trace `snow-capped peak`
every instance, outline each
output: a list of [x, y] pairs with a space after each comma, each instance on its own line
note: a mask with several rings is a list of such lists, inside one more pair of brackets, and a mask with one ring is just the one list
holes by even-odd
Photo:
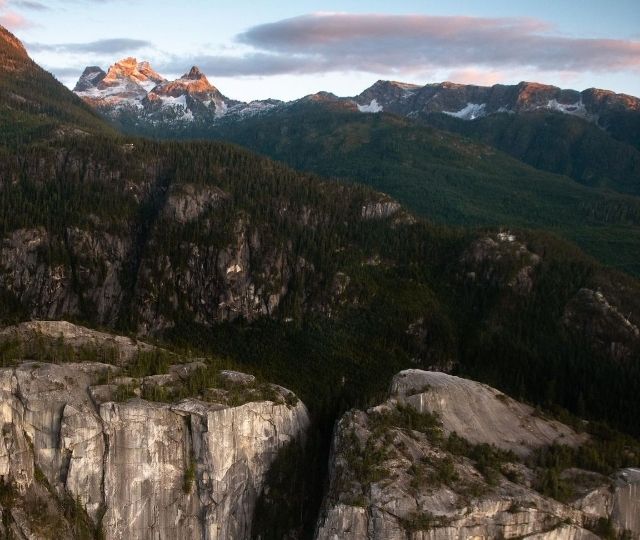
[[75, 92], [83, 92], [95, 87], [103, 80], [107, 73], [98, 66], [89, 66], [85, 68], [74, 89]]
[[119, 84], [119, 81], [125, 80], [129, 80], [138, 84], [143, 85], [158, 84], [164, 82], [166, 79], [156, 72], [147, 61], [139, 62], [134, 57], [128, 57], [117, 62], [111, 66], [102, 82], [106, 85], [112, 85]]
[[86, 67], [74, 90], [82, 98], [94, 106], [105, 109], [118, 109], [124, 107], [140, 109], [142, 101], [150, 90], [166, 80], [152, 68], [148, 61], [138, 62], [134, 57], [129, 57], [112, 64], [107, 72], [96, 66]]
[[[178, 97], [182, 95], [197, 95], [201, 100], [222, 99], [222, 94], [212, 85], [198, 67], [193, 66], [189, 72], [184, 74], [182, 77], [174, 81], [166, 81], [154, 88], [150, 93], [160, 96], [165, 96]], [[150, 95], [151, 100], [154, 97]]]

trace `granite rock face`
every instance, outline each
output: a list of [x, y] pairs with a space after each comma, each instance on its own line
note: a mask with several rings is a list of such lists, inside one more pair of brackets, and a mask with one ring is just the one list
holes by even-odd
[[488, 286], [509, 290], [518, 295], [525, 296], [531, 292], [535, 284], [535, 270], [542, 260], [540, 256], [530, 251], [527, 246], [509, 231], [501, 231], [494, 235], [481, 237], [473, 242], [464, 252], [460, 261], [464, 274], [464, 279], [468, 282], [473, 282]]
[[[164, 186], [154, 184], [153, 178], [159, 171], [142, 171], [140, 182], [128, 182], [114, 172], [90, 169], [85, 173], [98, 183], [117, 184], [125, 194], [123, 203], [129, 210], [145, 208], [144, 217], [110, 220], [104, 217], [88, 216], [85, 224], [54, 231], [41, 227], [22, 228], [7, 232], [0, 238], [0, 292], [6, 312], [20, 315], [10, 320], [49, 320], [70, 319], [87, 321], [90, 326], [131, 329], [139, 336], [158, 335], [171, 328], [189, 312], [197, 324], [210, 327], [222, 321], [241, 319], [252, 321], [262, 317], [278, 317], [285, 300], [292, 294], [291, 284], [295, 276], [310, 284], [300, 293], [305, 311], [327, 312], [326, 301], [340, 275], [325, 276], [312, 264], [309, 250], [298, 251], [293, 240], [275, 243], [271, 224], [235, 207], [233, 194], [215, 185], [180, 182]], [[292, 207], [288, 202], [278, 201], [275, 212], [299, 229], [323, 227], [328, 217], [308, 206]], [[406, 212], [400, 211], [398, 203], [384, 199], [381, 195], [367, 201], [355, 219], [380, 220], [389, 217], [406, 219]], [[61, 170], [28, 173], [43, 178], [69, 172]], [[73, 158], [63, 155], [60, 159], [73, 164], [73, 170], [81, 167]], [[321, 291], [317, 283], [326, 284]]]
[[23, 358], [38, 358], [43, 352], [35, 350], [39, 347], [50, 350], [50, 355], [59, 354], [64, 354], [67, 359], [74, 355], [84, 360], [84, 356], [92, 354], [98, 357], [108, 358], [113, 363], [120, 365], [127, 364], [139, 354], [160, 350], [154, 346], [130, 337], [121, 336], [94, 330], [64, 321], [30, 321], [7, 327], [0, 330], [0, 345], [9, 346], [13, 343]]
[[[0, 383], [2, 438], [0, 442], [0, 478], [16, 494], [10, 516], [6, 521], [25, 537], [45, 537], [33, 532], [39, 522], [29, 513], [30, 501], [46, 501], [54, 510], [59, 501], [73, 501], [83, 509], [92, 523], [101, 526], [106, 539], [196, 538], [211, 539], [241, 539], [250, 537], [254, 505], [263, 488], [266, 474], [281, 448], [292, 440], [304, 437], [309, 421], [305, 406], [284, 389], [275, 386], [270, 398], [234, 406], [191, 398], [174, 403], [158, 403], [135, 398], [120, 402], [101, 401], [100, 383], [117, 375], [118, 368], [108, 364], [90, 363], [60, 365], [26, 362], [14, 367], [0, 369]], [[60, 536], [71, 530], [71, 524], [62, 522]], [[169, 379], [181, 376], [181, 369], [169, 372]]]
[[[619, 533], [631, 538], [640, 538], [638, 523], [640, 471], [625, 468], [611, 478], [575, 469], [563, 471], [563, 479], [572, 482], [576, 489], [570, 500], [561, 502], [536, 491], [538, 470], [528, 459], [536, 450], [554, 443], [576, 446], [585, 442], [585, 436], [558, 422], [541, 418], [530, 408], [485, 385], [442, 373], [408, 370], [400, 373], [393, 379], [389, 400], [367, 411], [349, 411], [339, 422], [335, 430], [330, 467], [330, 485], [317, 526], [317, 540], [347, 539], [352, 540], [420, 540], [483, 538], [598, 539], [597, 523], [608, 523]], [[502, 456], [502, 464], [492, 472], [483, 461], [489, 455]]]
[[591, 349], [610, 358], [615, 361], [636, 359], [640, 353], [640, 329], [637, 318], [633, 316], [633, 312], [624, 308], [620, 299], [606, 292], [585, 288], [581, 288], [565, 307], [562, 322], [563, 326], [575, 334], [587, 336], [587, 341]]

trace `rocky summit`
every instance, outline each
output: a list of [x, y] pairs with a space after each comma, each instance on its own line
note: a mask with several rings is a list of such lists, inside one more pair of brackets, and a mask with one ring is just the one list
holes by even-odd
[[580, 117], [595, 122], [609, 113], [617, 111], [640, 111], [640, 99], [630, 96], [593, 88], [581, 92], [533, 82], [522, 82], [516, 85], [496, 85], [489, 87], [458, 84], [447, 82], [419, 86], [392, 81], [379, 81], [354, 98], [361, 112], [380, 112], [384, 111], [411, 117], [434, 113], [442, 113], [466, 120], [471, 120], [497, 113], [516, 113], [538, 111], [552, 111]]
[[166, 79], [155, 71], [147, 61], [138, 62], [135, 58], [125, 58], [112, 65], [107, 72], [96, 66], [86, 67], [73, 91], [86, 102], [110, 118], [117, 119], [134, 116], [140, 121], [164, 122], [168, 124], [199, 122], [214, 122], [224, 117], [241, 117], [258, 113], [272, 108], [281, 103], [276, 100], [255, 101], [248, 103], [230, 99], [222, 94], [210, 83], [205, 75], [198, 67], [194, 66], [180, 78], [172, 81]]

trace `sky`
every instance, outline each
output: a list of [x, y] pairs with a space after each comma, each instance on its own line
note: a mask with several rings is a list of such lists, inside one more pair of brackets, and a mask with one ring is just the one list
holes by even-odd
[[578, 89], [597, 87], [640, 96], [640, 0], [393, 0], [294, 1], [252, 0], [0, 0], [0, 23], [16, 34], [24, 43], [33, 59], [71, 88], [86, 65], [97, 65], [106, 70], [112, 63], [129, 55], [147, 61], [166, 78], [176, 78], [197, 64], [220, 91], [231, 98], [244, 100], [274, 98], [290, 100], [325, 89], [341, 96], [354, 96], [381, 78], [420, 84], [445, 81], [486, 85], [498, 83], [512, 84], [525, 80]]

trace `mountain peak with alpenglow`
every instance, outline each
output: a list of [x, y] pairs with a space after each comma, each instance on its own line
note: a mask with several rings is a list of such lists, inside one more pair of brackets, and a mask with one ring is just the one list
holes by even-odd
[[128, 80], [140, 85], [149, 91], [152, 87], [165, 81], [166, 79], [154, 70], [148, 61], [138, 62], [136, 58], [128, 57], [117, 62], [110, 67], [101, 83], [107, 86], [111, 86], [118, 83], [123, 80]]
[[155, 122], [169, 122], [216, 121], [224, 116], [247, 117], [262, 113], [282, 104], [279, 100], [259, 100], [247, 103], [227, 98], [216, 87], [211, 84], [201, 69], [194, 65], [177, 80], [168, 80], [154, 70], [148, 61], [139, 61], [132, 56], [118, 61], [109, 67], [107, 72], [96, 66], [90, 66], [85, 69], [74, 89], [75, 93], [90, 105], [108, 116], [115, 118], [122, 114], [129, 115], [140, 115]]
[[199, 79], [206, 78], [205, 74], [202, 72], [198, 66], [193, 66], [187, 74], [183, 75], [182, 79], [192, 79], [196, 80]]

